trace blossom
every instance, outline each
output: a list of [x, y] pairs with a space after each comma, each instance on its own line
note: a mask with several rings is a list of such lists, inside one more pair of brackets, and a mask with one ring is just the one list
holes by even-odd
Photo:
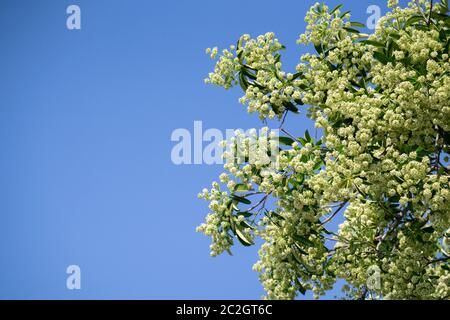
[[[448, 265], [450, 218], [450, 174], [448, 160], [450, 149], [450, 69], [447, 37], [448, 19], [428, 11], [441, 12], [442, 7], [430, 5], [428, 1], [411, 1], [407, 8], [400, 8], [397, 1], [390, 0], [387, 5], [394, 8], [380, 19], [379, 26], [371, 36], [361, 35], [350, 28], [359, 25], [349, 21], [350, 16], [340, 14], [340, 8], [330, 9], [325, 5], [315, 4], [306, 14], [307, 29], [299, 36], [298, 44], [313, 44], [318, 52], [303, 55], [295, 73], [283, 71], [280, 52], [284, 48], [272, 32], [254, 38], [243, 34], [236, 47], [224, 50], [207, 82], [229, 88], [239, 83], [245, 93], [240, 100], [249, 113], [257, 112], [261, 119], [290, 117], [303, 108], [323, 135], [317, 140], [307, 132], [296, 139], [292, 134], [278, 141], [278, 136], [267, 134], [267, 127], [258, 136], [254, 130], [229, 142], [224, 173], [219, 177], [227, 191], [222, 191], [216, 182], [210, 190], [203, 190], [199, 196], [210, 202], [210, 213], [198, 230], [212, 237], [211, 254], [216, 255], [230, 250], [235, 238], [245, 245], [252, 245], [256, 236], [263, 240], [259, 253], [259, 260], [254, 266], [266, 291], [266, 299], [292, 299], [309, 289], [318, 297], [330, 289], [339, 277], [346, 281], [345, 292], [347, 296], [394, 299], [447, 299], [450, 295], [450, 269]], [[380, 270], [380, 286], [367, 288], [371, 278], [367, 271], [375, 267]], [[329, 230], [327, 223], [340, 214], [343, 221], [336, 230]], [[254, 139], [266, 147], [254, 149], [249, 146]], [[241, 150], [240, 158], [234, 150]]]

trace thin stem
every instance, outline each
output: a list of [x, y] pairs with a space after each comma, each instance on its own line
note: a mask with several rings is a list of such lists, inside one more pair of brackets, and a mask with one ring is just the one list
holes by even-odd
[[266, 194], [264, 197], [263, 196], [259, 202], [247, 210], [247, 211], [251, 211], [255, 209], [262, 204], [266, 204], [265, 203], [268, 197], [271, 193]]
[[297, 138], [296, 138], [286, 130], [283, 128], [279, 129], [290, 137], [295, 141], [297, 141]]
[[279, 129], [281, 129], [283, 127], [286, 117], [288, 113], [288, 110], [285, 111], [280, 124]]
[[343, 208], [347, 203], [349, 201], [347, 201], [343, 202], [343, 203], [339, 205], [338, 209], [335, 210], [334, 213], [320, 224], [322, 226], [324, 225], [333, 219]]
[[447, 256], [445, 257], [432, 260], [426, 264], [428, 265], [436, 263], [443, 262], [450, 260], [450, 256]]
[[423, 17], [426, 23], [427, 18], [423, 11], [421, 6], [420, 5], [419, 1], [418, 0], [414, 1], [416, 2], [416, 6], [417, 6], [420, 12], [420, 13]]
[[362, 290], [360, 297], [359, 296], [358, 300], [366, 300], [368, 291], [368, 289], [365, 285], [364, 287], [363, 285]]
[[264, 194], [264, 192], [253, 192], [249, 193], [242, 195], [244, 197], [251, 196], [255, 195]]
[[433, 7], [433, 0], [431, 0], [430, 5], [430, 11], [427, 23], [428, 27], [431, 23], [431, 18]]

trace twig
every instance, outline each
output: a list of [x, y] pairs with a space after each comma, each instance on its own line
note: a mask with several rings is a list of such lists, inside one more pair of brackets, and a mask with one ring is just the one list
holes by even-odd
[[271, 192], [267, 194], [263, 197], [262, 197], [260, 201], [252, 207], [247, 210], [247, 211], [251, 211], [253, 210], [262, 204], [265, 203], [265, 202], [270, 194], [271, 194]]
[[287, 109], [284, 113], [282, 120], [280, 124], [279, 129], [281, 129], [283, 127], [286, 117], [288, 113], [288, 111]]
[[366, 286], [364, 286], [363, 285], [362, 290], [360, 297], [359, 296], [358, 300], [366, 300], [367, 296], [368, 290]]
[[421, 15], [422, 15], [426, 23], [427, 18], [423, 11], [421, 6], [420, 5], [419, 1], [417, 0], [415, 2], [417, 7], [418, 7], [419, 10]]
[[242, 197], [252, 196], [255, 195], [264, 194], [264, 192], [252, 192], [242, 195]]
[[448, 256], [446, 257], [440, 258], [432, 260], [427, 263], [427, 266], [431, 264], [442, 262], [444, 262], [448, 260], [450, 260], [450, 256]]
[[433, 0], [431, 0], [430, 3], [430, 10], [429, 17], [427, 23], [428, 27], [431, 23], [431, 18], [433, 7]]
[[286, 130], [283, 128], [280, 129], [280, 130], [289, 136], [295, 141], [297, 141], [297, 138], [296, 138]]
[[402, 218], [403, 218], [403, 214], [401, 214], [397, 216], [395, 220], [388, 229], [381, 237], [376, 247], [376, 250], [379, 251], [379, 249], [382, 243], [387, 237], [390, 234], [394, 231], [401, 222]]
[[338, 208], [339, 209], [336, 209], [334, 213], [320, 224], [320, 226], [323, 226], [324, 225], [333, 219], [342, 209], [347, 203], [349, 201], [346, 201], [342, 203]]

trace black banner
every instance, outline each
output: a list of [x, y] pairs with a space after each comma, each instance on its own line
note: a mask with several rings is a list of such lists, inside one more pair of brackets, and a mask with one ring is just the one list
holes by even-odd
[[110, 314], [115, 317], [133, 318], [137, 317], [145, 319], [162, 319], [166, 318], [175, 319], [267, 319], [275, 317], [289, 317], [293, 319], [305, 319], [311, 317], [324, 317], [341, 315], [360, 318], [370, 316], [385, 316], [389, 308], [395, 308], [403, 314], [419, 312], [424, 308], [428, 308], [434, 312], [448, 310], [450, 301], [304, 301], [298, 300], [294, 301], [226, 300], [97, 300], [44, 300], [40, 301], [34, 300], [13, 300], [5, 301], [0, 301], [2, 313], [17, 315], [28, 313], [35, 315], [56, 316], [63, 317], [68, 316], [83, 317], [100, 316], [104, 317]]

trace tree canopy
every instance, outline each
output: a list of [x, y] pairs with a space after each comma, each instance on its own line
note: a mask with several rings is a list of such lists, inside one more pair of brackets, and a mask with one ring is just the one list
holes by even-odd
[[[227, 143], [228, 150], [240, 150], [243, 156], [239, 158], [235, 152], [225, 152], [225, 171], [209, 190], [205, 189], [198, 195], [209, 202], [210, 213], [197, 230], [212, 238], [211, 252], [213, 256], [230, 250], [236, 239], [245, 246], [254, 245], [256, 236], [263, 240], [254, 270], [258, 271], [268, 299], [292, 299], [310, 289], [318, 297], [332, 288], [337, 279], [345, 279], [344, 297], [356, 299], [450, 299], [450, 192], [449, 188], [450, 118], [450, 22], [448, 1], [412, 1], [404, 8], [390, 0], [391, 11], [381, 17], [372, 35], [362, 33], [363, 24], [350, 21], [350, 13], [343, 10], [341, 5], [332, 9], [323, 4], [315, 4], [306, 14], [307, 30], [298, 38], [298, 43], [315, 47], [315, 52], [302, 55], [294, 73], [283, 72], [281, 54], [285, 48], [272, 32], [253, 38], [245, 33], [235, 44], [220, 52], [215, 48], [206, 50], [217, 63], [205, 82], [229, 89], [239, 85], [245, 93], [240, 100], [249, 113], [257, 113], [261, 120], [279, 119], [282, 136], [278, 137], [266, 129], [241, 133]], [[284, 118], [305, 111], [321, 133], [320, 139], [314, 138], [307, 131], [299, 138], [284, 128]], [[270, 147], [252, 150], [252, 141]], [[338, 216], [343, 222], [336, 228], [329, 227]], [[276, 159], [264, 161], [268, 156]]]

